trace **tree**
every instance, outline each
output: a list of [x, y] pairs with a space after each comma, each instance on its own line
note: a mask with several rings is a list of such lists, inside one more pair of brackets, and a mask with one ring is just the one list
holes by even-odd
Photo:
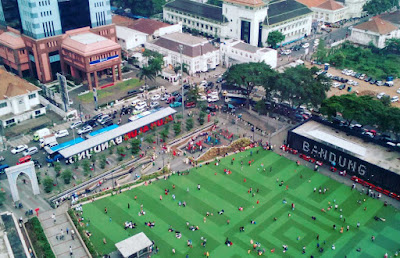
[[269, 32], [267, 40], [267, 44], [271, 46], [273, 48], [277, 48], [278, 44], [284, 40], [285, 39], [285, 35], [278, 31], [271, 31], [273, 32]]
[[44, 189], [46, 193], [50, 193], [53, 189], [54, 185], [53, 184], [53, 179], [48, 176], [46, 176], [43, 181], [43, 183]]
[[206, 113], [204, 111], [200, 111], [198, 120], [200, 125], [203, 125], [205, 120]]
[[0, 191], [0, 208], [2, 206], [5, 200], [5, 198], [6, 196], [4, 191]]
[[[174, 67], [174, 71], [177, 75], [178, 71], [180, 74], [181, 69], [181, 65], [179, 64]], [[183, 63], [183, 69], [182, 69], [184, 73], [189, 74], [188, 69], [188, 65], [185, 63]]]
[[90, 158], [91, 162], [94, 163], [95, 163], [97, 159], [97, 155], [93, 152], [92, 151]]
[[258, 63], [247, 63], [237, 64], [230, 67], [225, 73], [225, 77], [226, 81], [232, 85], [237, 85], [237, 87], [241, 88], [247, 98], [246, 102], [246, 106], [249, 107], [250, 100], [250, 96], [255, 86], [259, 86], [263, 85], [265, 78], [269, 76], [273, 73], [271, 67], [263, 62]]
[[197, 97], [198, 98], [199, 89], [197, 85], [193, 86], [195, 87], [191, 87], [185, 97], [186, 101], [189, 102], [193, 102], [198, 103]]
[[56, 173], [56, 177], [60, 176], [61, 166], [59, 162], [55, 162], [54, 165], [54, 169]]
[[365, 11], [369, 14], [374, 16], [374, 15], [382, 13], [387, 11], [398, 5], [398, 1], [386, 0], [371, 0], [369, 1], [368, 1], [364, 4], [363, 9]]
[[208, 4], [217, 6], [222, 7], [222, 5], [223, 1], [221, 0], [208, 0], [207, 3]]
[[72, 174], [71, 170], [67, 169], [63, 171], [61, 175], [63, 179], [65, 184], [69, 184], [71, 180], [72, 176]]
[[106, 164], [106, 157], [103, 153], [101, 156], [100, 154], [100, 168], [103, 169], [105, 168]]
[[303, 104], [307, 105], [311, 105], [315, 107], [319, 106], [326, 97], [326, 93], [330, 88], [330, 79], [323, 75], [317, 76], [313, 76], [317, 70], [317, 68], [313, 68], [309, 69], [304, 66], [297, 66], [286, 69], [284, 73], [279, 75], [276, 83], [280, 93], [279, 97], [281, 101], [288, 101], [292, 107], [298, 107]]
[[256, 105], [255, 108], [259, 114], [265, 115], [267, 112], [265, 102], [264, 100], [259, 100]]
[[89, 174], [91, 170], [90, 169], [90, 164], [89, 160], [86, 159], [82, 161], [82, 165], [84, 173], [85, 176]]
[[125, 156], [125, 148], [121, 146], [118, 146], [117, 148], [117, 152], [119, 161], [122, 161]]
[[135, 138], [131, 140], [131, 151], [133, 155], [134, 153], [134, 155], [139, 153], [140, 149], [140, 145], [141, 143], [139, 139]]
[[179, 135], [181, 131], [181, 123], [175, 123], [174, 122], [173, 129], [175, 133], [175, 135]]
[[327, 51], [325, 47], [325, 43], [324, 40], [321, 39], [318, 44], [316, 53], [314, 54], [317, 59], [317, 61], [321, 62], [325, 62], [326, 57], [327, 55]]
[[144, 78], [145, 84], [146, 86], [147, 84], [147, 80], [155, 80], [156, 75], [150, 66], [144, 66], [139, 72], [137, 75], [137, 77], [141, 80], [143, 80]]
[[186, 130], [189, 131], [193, 128], [194, 124], [193, 118], [188, 118], [186, 121]]
[[385, 49], [390, 52], [396, 53], [400, 53], [400, 38], [390, 38], [392, 39], [387, 39], [385, 42]]
[[163, 141], [164, 143], [168, 137], [169, 133], [169, 124], [167, 124], [163, 127], [165, 128], [159, 133], [161, 138]]
[[145, 139], [146, 142], [150, 144], [152, 144], [154, 141], [154, 135], [152, 134], [148, 134]]
[[145, 85], [147, 85], [147, 80], [149, 80], [154, 81], [157, 75], [158, 74], [162, 71], [163, 57], [162, 55], [156, 52], [146, 49], [143, 53], [143, 57], [147, 57], [147, 65], [143, 67], [137, 75], [138, 78], [145, 81]]

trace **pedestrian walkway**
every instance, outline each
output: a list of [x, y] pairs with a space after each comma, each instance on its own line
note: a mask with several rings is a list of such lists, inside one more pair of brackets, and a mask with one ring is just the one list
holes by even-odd
[[[43, 213], [39, 213], [39, 219], [50, 244], [57, 258], [67, 257], [74, 257], [78, 258], [89, 257], [77, 236], [78, 232], [75, 232], [74, 240], [72, 239], [71, 232], [72, 226], [67, 217], [67, 213], [68, 206], [65, 204], [56, 210], [50, 210]], [[59, 240], [61, 235], [65, 236], [63, 240]], [[52, 216], [55, 212], [55, 223]], [[72, 250], [72, 256], [70, 254], [70, 246]]]

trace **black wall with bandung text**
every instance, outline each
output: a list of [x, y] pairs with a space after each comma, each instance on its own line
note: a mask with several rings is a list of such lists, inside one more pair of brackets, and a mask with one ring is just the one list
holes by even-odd
[[335, 161], [337, 170], [346, 170], [347, 173], [352, 176], [356, 176], [373, 184], [398, 194], [400, 193], [400, 175], [356, 157], [347, 153], [341, 151], [329, 146], [293, 132], [293, 129], [288, 131], [287, 144], [292, 148], [297, 150], [302, 153], [321, 161], [330, 166], [331, 163]]

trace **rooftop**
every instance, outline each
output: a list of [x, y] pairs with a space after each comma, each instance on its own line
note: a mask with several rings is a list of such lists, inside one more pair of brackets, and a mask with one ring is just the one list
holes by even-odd
[[345, 6], [341, 3], [337, 2], [333, 0], [329, 0], [317, 6], [314, 6], [317, 8], [329, 10], [337, 10], [345, 8], [343, 7]]
[[399, 152], [388, 152], [387, 149], [382, 146], [368, 142], [363, 141], [362, 139], [354, 136], [349, 136], [344, 132], [335, 129], [312, 120], [311, 120], [294, 129], [293, 132], [319, 142], [330, 146], [350, 154], [355, 157], [393, 172], [400, 174], [400, 156]]
[[23, 79], [8, 72], [1, 68], [0, 69], [0, 100], [5, 100], [5, 99], [13, 97], [27, 94], [31, 92], [40, 90], [41, 89]]
[[304, 15], [313, 13], [306, 5], [305, 5], [294, 0], [274, 0], [269, 4], [268, 15], [264, 22], [264, 24], [270, 25], [278, 23], [298, 17]]
[[195, 1], [187, 0], [174, 0], [176, 1], [172, 1], [165, 4], [165, 7], [180, 11], [202, 17], [208, 19], [223, 23], [224, 22], [226, 22], [226, 18], [222, 15], [222, 8], [217, 6], [207, 4], [203, 4]]
[[305, 5], [310, 8], [313, 7], [315, 7], [322, 4], [323, 3], [327, 1], [325, 0], [296, 0], [296, 1], [301, 3]]
[[153, 113], [152, 115], [146, 116], [133, 122], [130, 122], [118, 127], [118, 128], [112, 130], [93, 137], [80, 143], [76, 144], [72, 146], [59, 151], [59, 152], [64, 158], [68, 158], [79, 153], [83, 151], [88, 150], [97, 146], [100, 144], [107, 142], [117, 137], [125, 134], [149, 124], [163, 118], [176, 113], [175, 109], [168, 107], [159, 110]]
[[131, 37], [134, 32], [137, 35], [145, 35], [147, 36], [148, 34], [142, 32], [126, 27], [117, 25], [116, 28], [117, 37], [120, 38], [126, 39]]
[[156, 30], [161, 29], [159, 28], [168, 27], [172, 25], [163, 22], [151, 19], [139, 18], [141, 19], [135, 20], [129, 25], [127, 27], [150, 35], [154, 34]]
[[126, 26], [132, 24], [135, 20], [132, 19], [124, 16], [113, 14], [112, 17], [112, 23], [118, 25], [122, 26]]
[[79, 54], [85, 56], [89, 56], [94, 54], [101, 53], [117, 49], [121, 49], [120, 48], [119, 44], [109, 39], [93, 33], [89, 32], [85, 32], [85, 33], [69, 35], [65, 33], [65, 37], [62, 42], [62, 47]]
[[257, 47], [243, 42], [240, 42], [236, 44], [232, 47], [235, 48], [248, 52], [253, 53], [255, 53], [262, 48], [260, 48]]
[[388, 21], [400, 27], [400, 10], [397, 10], [397, 11], [389, 13], [385, 13], [378, 16], [383, 20]]
[[115, 245], [123, 257], [129, 257], [134, 254], [138, 253], [141, 250], [151, 246], [152, 245], [152, 241], [142, 232], [141, 232], [137, 234], [115, 244]]
[[224, 2], [226, 2], [241, 5], [252, 7], [259, 7], [264, 6], [267, 4], [262, 0], [224, 0]]
[[192, 57], [200, 56], [209, 52], [218, 51], [214, 46], [205, 39], [198, 37], [193, 36], [189, 34], [181, 33], [173, 33], [162, 36], [150, 43], [174, 52], [179, 52], [179, 45], [183, 45], [183, 55], [187, 56]]
[[25, 48], [25, 44], [21, 36], [13, 32], [8, 31], [1, 34], [0, 35], [0, 44], [5, 45], [10, 48], [15, 49]]
[[355, 26], [354, 27], [354, 28], [362, 30], [369, 31], [377, 33], [381, 35], [384, 35], [389, 33], [395, 30], [398, 30], [399, 28], [388, 21], [386, 21], [377, 16], [373, 17], [372, 18], [372, 19], [368, 21]]

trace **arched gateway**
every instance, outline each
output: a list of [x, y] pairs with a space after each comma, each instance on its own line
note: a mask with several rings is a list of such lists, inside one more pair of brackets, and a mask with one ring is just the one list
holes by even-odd
[[31, 161], [26, 163], [25, 163], [11, 167], [5, 169], [6, 174], [8, 179], [12, 196], [14, 202], [16, 202], [20, 200], [18, 190], [16, 185], [18, 176], [22, 173], [25, 173], [29, 178], [31, 182], [33, 191], [33, 194], [36, 195], [40, 194], [40, 192], [36, 175], [34, 164], [35, 163]]

